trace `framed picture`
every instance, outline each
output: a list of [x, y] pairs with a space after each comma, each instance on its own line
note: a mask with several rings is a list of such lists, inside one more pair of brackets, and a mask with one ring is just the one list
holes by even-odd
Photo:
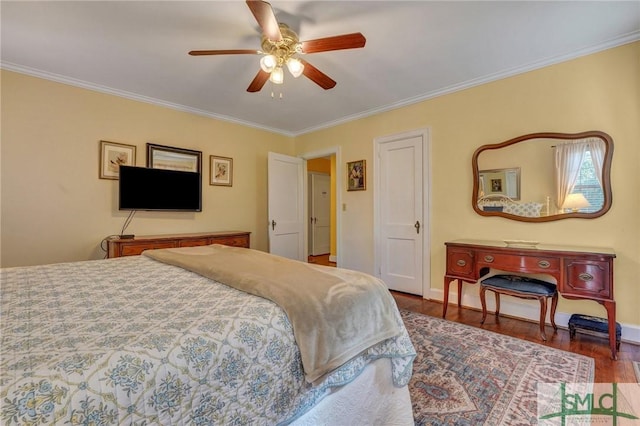
[[347, 171], [348, 191], [365, 190], [366, 188], [366, 160], [358, 160], [360, 161], [347, 162]]
[[202, 152], [188, 149], [178, 148], [149, 143], [147, 143], [147, 167], [201, 173]]
[[520, 168], [518, 167], [510, 168], [486, 170], [479, 170], [478, 177], [479, 190], [483, 195], [504, 195], [516, 201], [520, 200]]
[[100, 160], [99, 179], [111, 179], [115, 180], [119, 179], [119, 166], [122, 165], [135, 166], [136, 160], [136, 147], [137, 146], [106, 141], [100, 141]]
[[225, 157], [210, 155], [210, 185], [221, 186], [232, 186], [233, 172], [233, 158]]

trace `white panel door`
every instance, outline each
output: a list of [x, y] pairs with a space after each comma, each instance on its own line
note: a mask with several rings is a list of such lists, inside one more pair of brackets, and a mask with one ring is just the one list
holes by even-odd
[[326, 174], [311, 173], [310, 175], [311, 185], [311, 207], [310, 211], [311, 237], [311, 254], [315, 256], [330, 253], [330, 215], [331, 193], [331, 177]]
[[423, 193], [424, 180], [423, 171], [423, 137], [414, 135], [379, 144], [378, 181], [378, 207], [379, 220], [378, 257], [380, 276], [390, 289], [419, 295], [423, 295], [423, 235], [424, 231], [423, 208], [424, 204]]
[[306, 222], [304, 216], [304, 159], [268, 152], [268, 206], [269, 228], [269, 251], [274, 254], [293, 259], [305, 261], [304, 238], [304, 227]]

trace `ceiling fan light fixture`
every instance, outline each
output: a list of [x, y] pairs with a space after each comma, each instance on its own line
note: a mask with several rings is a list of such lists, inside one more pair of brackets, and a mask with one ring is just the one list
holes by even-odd
[[193, 56], [216, 55], [258, 54], [262, 56], [259, 61], [260, 69], [248, 87], [247, 92], [254, 93], [260, 91], [269, 80], [275, 84], [283, 84], [284, 78], [283, 69], [286, 63], [289, 72], [296, 78], [303, 75], [325, 90], [335, 87], [336, 82], [327, 75], [306, 61], [297, 57], [298, 55], [348, 49], [363, 48], [367, 39], [360, 33], [345, 34], [311, 40], [301, 41], [295, 31], [285, 24], [278, 22], [272, 7], [266, 0], [246, 0], [248, 6], [261, 29], [261, 49], [192, 50], [187, 53]]
[[278, 60], [277, 59], [274, 55], [269, 54], [262, 57], [260, 61], [260, 66], [262, 70], [268, 73], [270, 73], [276, 68]]
[[295, 78], [299, 77], [303, 72], [304, 68], [304, 64], [299, 60], [295, 58], [289, 58], [286, 63], [287, 67], [289, 71], [293, 76]]
[[283, 84], [284, 78], [284, 73], [282, 67], [275, 67], [271, 73], [269, 80], [275, 84]]

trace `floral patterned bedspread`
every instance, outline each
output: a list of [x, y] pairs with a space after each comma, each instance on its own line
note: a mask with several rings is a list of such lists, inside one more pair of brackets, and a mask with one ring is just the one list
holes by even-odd
[[113, 259], [4, 269], [0, 273], [1, 293], [0, 424], [72, 424], [114, 425], [185, 424], [287, 424], [308, 411], [328, 393], [331, 387], [350, 383], [371, 360], [386, 356], [392, 360], [394, 385], [403, 386], [409, 382], [415, 351], [403, 325], [403, 334], [374, 346], [331, 373], [323, 383], [314, 387], [305, 381], [299, 352], [288, 318], [279, 307], [270, 301], [244, 293], [193, 273], [140, 256]]

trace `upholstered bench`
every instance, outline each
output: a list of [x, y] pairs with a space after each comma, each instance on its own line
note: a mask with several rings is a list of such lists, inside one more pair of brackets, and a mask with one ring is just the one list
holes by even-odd
[[496, 307], [495, 314], [498, 318], [500, 307], [500, 294], [504, 294], [525, 299], [535, 299], [539, 300], [541, 306], [540, 313], [540, 338], [546, 342], [545, 323], [547, 308], [547, 298], [551, 298], [551, 303], [550, 320], [554, 330], [558, 330], [555, 321], [555, 315], [558, 299], [558, 292], [555, 284], [532, 278], [515, 275], [496, 275], [481, 281], [480, 290], [480, 296], [483, 314], [481, 323], [484, 324], [487, 314], [485, 294], [487, 290], [493, 291], [495, 294]]
[[[570, 340], [574, 339], [577, 330], [587, 334], [602, 335], [609, 336], [608, 325], [608, 320], [606, 319], [580, 314], [572, 314], [569, 320], [568, 324], [570, 336]], [[619, 350], [621, 337], [621, 326], [617, 321], [615, 326], [616, 334], [616, 349]]]

